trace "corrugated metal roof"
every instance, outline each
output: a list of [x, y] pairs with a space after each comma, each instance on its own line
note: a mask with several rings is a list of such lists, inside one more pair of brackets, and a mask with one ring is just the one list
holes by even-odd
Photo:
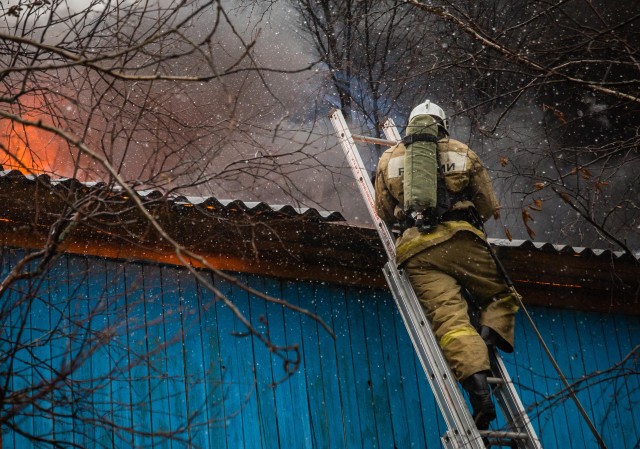
[[[579, 247], [560, 244], [555, 244], [543, 242], [535, 242], [527, 240], [513, 240], [489, 238], [489, 242], [493, 245], [530, 250], [534, 250], [542, 252], [575, 255], [590, 257], [590, 256], [614, 259], [631, 257], [629, 254], [621, 251], [613, 251], [606, 249], [596, 249], [584, 247]], [[640, 250], [632, 254], [636, 259], [640, 259]]]
[[[325, 211], [312, 208], [304, 208], [287, 205], [270, 204], [263, 202], [247, 202], [236, 199], [221, 199], [214, 197], [174, 195], [169, 195], [166, 199], [171, 204], [177, 206], [202, 206], [211, 211], [234, 212], [242, 211], [250, 215], [273, 214], [285, 217], [293, 217], [325, 222], [342, 222], [346, 221], [341, 213], [334, 211]], [[35, 183], [40, 182], [53, 187], [59, 186], [68, 188], [75, 184], [90, 189], [104, 190], [108, 185], [103, 182], [81, 182], [73, 178], [52, 178], [47, 174], [35, 175], [26, 175], [17, 170], [1, 170], [0, 177], [13, 182], [20, 182], [24, 181]], [[156, 189], [135, 191], [143, 200], [158, 200], [164, 197], [165, 193]], [[111, 191], [118, 193], [124, 192], [120, 185], [110, 186]]]
[[315, 217], [327, 222], [346, 221], [344, 217], [339, 212], [318, 210], [313, 208], [299, 208], [288, 205], [282, 205], [270, 204], [263, 202], [245, 202], [240, 200], [220, 199], [212, 197], [184, 196], [179, 196], [172, 199], [172, 202], [177, 205], [184, 205], [189, 204], [193, 205], [212, 206], [228, 209], [234, 209], [238, 208], [249, 213], [276, 212], [291, 216]]
[[[210, 212], [222, 214], [229, 214], [241, 212], [251, 216], [264, 216], [282, 218], [290, 217], [307, 221], [331, 223], [340, 222], [344, 225], [346, 220], [340, 212], [319, 210], [312, 208], [301, 208], [288, 205], [270, 204], [263, 202], [247, 202], [236, 199], [220, 199], [215, 197], [174, 195], [166, 198], [168, 203], [179, 208], [196, 206], [205, 209]], [[632, 256], [627, 253], [605, 249], [597, 249], [542, 242], [535, 242], [528, 240], [513, 240], [490, 238], [490, 243], [498, 247], [504, 247], [558, 254], [576, 255], [606, 259], [640, 259], [640, 250], [636, 252]], [[42, 183], [55, 187], [60, 186], [68, 189], [74, 185], [88, 189], [104, 190], [108, 184], [101, 182], [82, 182], [72, 178], [60, 178], [54, 179], [45, 174], [37, 175], [26, 175], [17, 170], [1, 170], [0, 175], [0, 181]], [[164, 198], [164, 193], [156, 189], [135, 191], [143, 200], [156, 201]], [[110, 186], [111, 191], [117, 193], [124, 192], [120, 186]]]

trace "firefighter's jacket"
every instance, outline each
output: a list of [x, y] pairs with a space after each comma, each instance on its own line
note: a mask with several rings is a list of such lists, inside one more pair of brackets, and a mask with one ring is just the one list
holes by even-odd
[[[439, 140], [437, 146], [441, 166], [447, 188], [454, 198], [466, 192], [465, 198], [452, 205], [452, 210], [465, 209], [471, 206], [475, 207], [484, 221], [492, 216], [499, 206], [488, 173], [477, 155], [466, 145], [454, 139], [446, 138]], [[379, 161], [375, 179], [376, 211], [382, 220], [391, 225], [405, 219], [403, 187], [403, 181], [405, 146], [401, 143], [385, 151]], [[447, 240], [458, 232], [471, 232], [485, 239], [483, 232], [465, 221], [445, 221], [437, 225], [434, 230], [421, 234], [415, 226], [405, 230], [396, 243], [398, 265], [427, 248]]]

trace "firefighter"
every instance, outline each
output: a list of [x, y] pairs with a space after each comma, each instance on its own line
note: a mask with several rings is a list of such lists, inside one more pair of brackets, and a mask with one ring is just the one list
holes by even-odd
[[[469, 393], [475, 422], [480, 430], [486, 430], [496, 414], [486, 377], [491, 374], [488, 346], [494, 346], [506, 352], [513, 352], [515, 314], [518, 309], [518, 302], [507, 285], [489, 251], [482, 224], [492, 216], [497, 219], [499, 215], [499, 206], [488, 173], [477, 155], [466, 145], [449, 137], [448, 121], [444, 112], [439, 106], [427, 100], [414, 108], [410, 116], [409, 125], [425, 117], [437, 126], [437, 138], [432, 139], [437, 146], [438, 185], [444, 193], [438, 192], [436, 205], [421, 211], [404, 210], [404, 159], [406, 147], [416, 141], [401, 143], [387, 150], [379, 161], [375, 176], [376, 209], [380, 218], [390, 225], [399, 224], [402, 232], [396, 243], [398, 265], [406, 271], [445, 356], [455, 376]], [[472, 325], [463, 291], [470, 294], [479, 310], [479, 329]]]

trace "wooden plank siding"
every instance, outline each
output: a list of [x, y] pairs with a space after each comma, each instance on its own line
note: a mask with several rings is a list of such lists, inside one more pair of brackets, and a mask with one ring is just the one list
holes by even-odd
[[[24, 434], [94, 448], [170, 448], [235, 449], [314, 448], [385, 449], [438, 448], [444, 427], [427, 382], [388, 290], [236, 273], [238, 281], [317, 314], [335, 331], [335, 340], [314, 319], [253, 296], [235, 284], [207, 277], [260, 331], [267, 332], [277, 346], [300, 345], [300, 369], [288, 380], [283, 360], [250, 335], [228, 307], [180, 267], [63, 254], [44, 277], [21, 282], [1, 298], [3, 315], [0, 369], [10, 392], [23, 387], [27, 396], [38, 392], [27, 387], [47, 383], [74, 360], [80, 365], [56, 390], [45, 394], [2, 427], [2, 448], [26, 449], [53, 446], [29, 440]], [[638, 353], [618, 365], [640, 342], [640, 316], [609, 314], [538, 307], [529, 308], [549, 346], [610, 449], [631, 449], [639, 446], [640, 419], [635, 411], [640, 405]], [[557, 394], [564, 389], [523, 314], [518, 315], [516, 352], [504, 358], [546, 448], [580, 449], [598, 446], [571, 400]], [[3, 249], [1, 267], [4, 276], [24, 250]], [[13, 404], [2, 404], [3, 417]], [[19, 308], [8, 307], [22, 297]], [[17, 338], [22, 346], [10, 346]], [[63, 396], [74, 401], [55, 401]]]

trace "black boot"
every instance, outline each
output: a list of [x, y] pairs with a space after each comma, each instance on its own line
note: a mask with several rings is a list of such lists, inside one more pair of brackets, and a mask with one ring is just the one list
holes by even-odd
[[496, 410], [492, 402], [490, 388], [487, 381], [488, 371], [482, 371], [472, 375], [462, 381], [463, 388], [469, 392], [469, 397], [472, 407], [474, 420], [479, 430], [488, 430], [490, 422], [496, 418]]

